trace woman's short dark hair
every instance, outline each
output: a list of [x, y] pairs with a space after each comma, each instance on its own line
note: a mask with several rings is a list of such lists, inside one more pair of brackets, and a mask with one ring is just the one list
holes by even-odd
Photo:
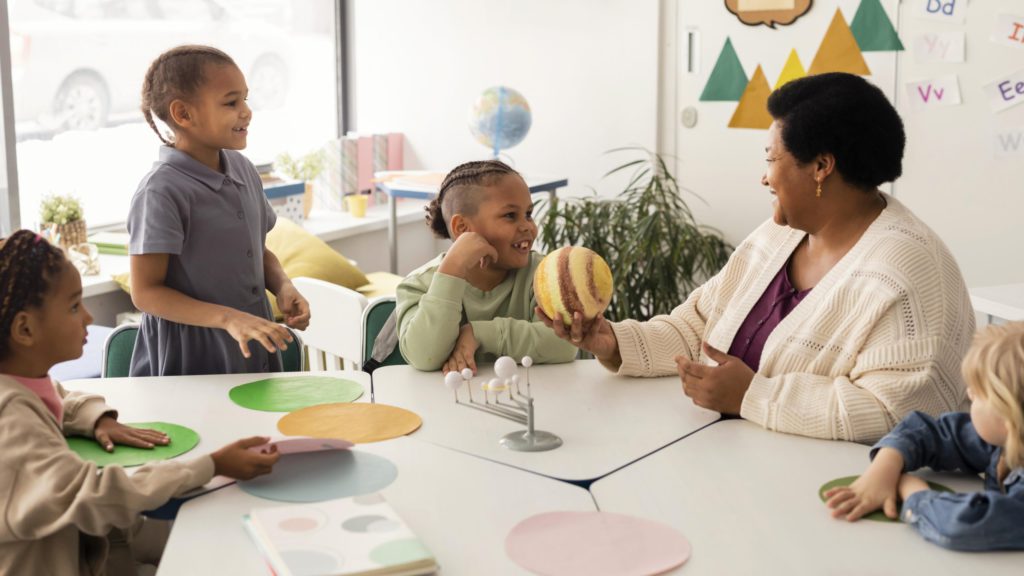
[[768, 100], [768, 111], [781, 126], [781, 140], [799, 162], [808, 163], [821, 153], [830, 153], [836, 158], [836, 169], [849, 184], [872, 191], [882, 183], [892, 181], [900, 176], [906, 138], [902, 121], [895, 109], [879, 88], [858, 76], [845, 73], [826, 73], [802, 78], [789, 82], [771, 94]]

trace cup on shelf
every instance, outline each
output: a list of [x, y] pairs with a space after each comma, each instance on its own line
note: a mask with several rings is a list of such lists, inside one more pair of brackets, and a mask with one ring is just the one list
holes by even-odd
[[368, 203], [368, 195], [362, 194], [350, 194], [345, 197], [348, 209], [352, 216], [358, 218], [365, 217]]

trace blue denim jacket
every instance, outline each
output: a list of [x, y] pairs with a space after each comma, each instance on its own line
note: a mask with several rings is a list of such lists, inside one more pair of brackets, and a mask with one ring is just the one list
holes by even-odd
[[974, 474], [984, 473], [985, 491], [965, 494], [953, 494], [927, 490], [912, 494], [903, 505], [903, 519], [918, 530], [925, 539], [949, 549], [976, 551], [1024, 549], [1024, 467], [1011, 470], [1000, 487], [996, 468], [1003, 449], [984, 442], [977, 433], [967, 413], [947, 413], [935, 419], [921, 412], [914, 412], [905, 418], [894, 430], [879, 441], [870, 451], [872, 460], [882, 447], [897, 449], [904, 458], [904, 473], [927, 466], [937, 471], [958, 471]]

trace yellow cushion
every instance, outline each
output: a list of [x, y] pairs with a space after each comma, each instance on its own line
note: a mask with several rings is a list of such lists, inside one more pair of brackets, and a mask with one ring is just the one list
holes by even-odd
[[395, 296], [398, 284], [404, 279], [404, 277], [382, 271], [365, 274], [369, 283], [357, 289], [369, 300], [383, 296]]
[[[315, 278], [353, 289], [359, 288], [369, 283], [366, 275], [343, 256], [318, 238], [287, 218], [278, 218], [275, 226], [266, 236], [266, 247], [278, 257], [288, 278], [306, 277]], [[275, 298], [268, 292], [275, 317], [279, 320], [282, 316], [277, 307]]]

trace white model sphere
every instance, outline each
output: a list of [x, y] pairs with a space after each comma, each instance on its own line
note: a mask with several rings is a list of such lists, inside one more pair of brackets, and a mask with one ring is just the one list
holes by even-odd
[[496, 374], [499, 378], [506, 379], [512, 378], [516, 374], [517, 368], [515, 360], [508, 356], [502, 356], [495, 361], [494, 368]]
[[456, 371], [449, 371], [445, 376], [444, 382], [446, 387], [451, 390], [456, 390], [462, 385], [464, 381], [461, 374]]
[[524, 356], [522, 359], [521, 363], [523, 367], [530, 368], [533, 364], [533, 359], [529, 356]]
[[472, 370], [469, 368], [464, 368], [461, 372], [462, 379], [469, 380], [472, 378], [473, 374]]

